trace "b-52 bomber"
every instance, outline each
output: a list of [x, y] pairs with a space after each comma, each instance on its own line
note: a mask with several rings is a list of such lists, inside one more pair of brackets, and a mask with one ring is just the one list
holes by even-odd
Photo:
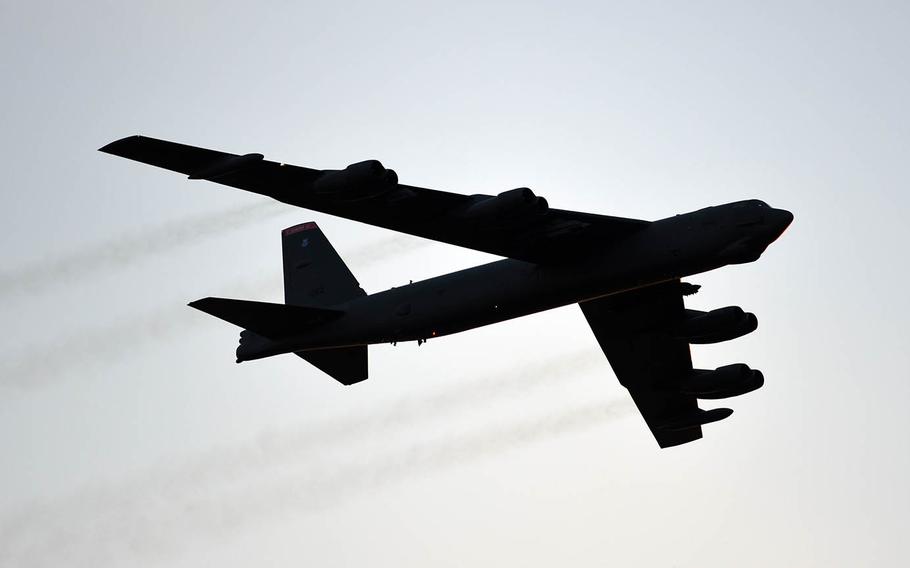
[[190, 306], [241, 327], [237, 363], [292, 352], [347, 386], [367, 379], [367, 345], [428, 340], [577, 302], [621, 384], [626, 387], [660, 447], [670, 447], [702, 438], [702, 425], [727, 418], [733, 411], [725, 408], [700, 409], [697, 401], [733, 397], [755, 390], [765, 383], [762, 373], [743, 364], [726, 365], [715, 370], [693, 370], [689, 346], [732, 340], [757, 329], [757, 317], [734, 306], [703, 312], [685, 308], [683, 298], [699, 288], [680, 279], [728, 265], [754, 262], [789, 226], [794, 215], [756, 199], [700, 209], [653, 222], [556, 209], [526, 187], [494, 195], [464, 195], [400, 184], [396, 173], [375, 160], [359, 162], [340, 170], [318, 170], [265, 160], [262, 154], [238, 155], [135, 135], [105, 145], [100, 151], [270, 197], [281, 202], [405, 233], [498, 255], [505, 259], [368, 295], [314, 222], [299, 224], [282, 231], [285, 304], [208, 297], [192, 302]]

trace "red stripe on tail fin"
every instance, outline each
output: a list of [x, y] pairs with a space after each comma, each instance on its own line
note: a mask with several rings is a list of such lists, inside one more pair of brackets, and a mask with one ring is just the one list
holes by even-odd
[[318, 229], [317, 223], [313, 222], [307, 222], [291, 227], [287, 228], [282, 231], [282, 236], [286, 236], [295, 234], [302, 231]]

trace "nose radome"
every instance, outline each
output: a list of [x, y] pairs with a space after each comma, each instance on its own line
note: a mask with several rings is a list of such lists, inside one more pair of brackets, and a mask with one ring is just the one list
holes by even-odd
[[775, 209], [775, 218], [774, 227], [778, 237], [783, 233], [792, 222], [795, 216], [789, 211], [781, 209]]
[[789, 211], [780, 209], [782, 210], [778, 210], [781, 219], [780, 223], [784, 229], [790, 225], [794, 219], [794, 215]]

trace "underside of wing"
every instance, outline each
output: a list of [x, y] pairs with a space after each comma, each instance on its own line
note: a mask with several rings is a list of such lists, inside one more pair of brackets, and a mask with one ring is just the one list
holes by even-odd
[[702, 425], [728, 417], [733, 411], [725, 408], [701, 410], [697, 400], [726, 398], [754, 390], [763, 384], [762, 374], [743, 365], [731, 365], [712, 371], [693, 370], [689, 343], [710, 343], [734, 338], [754, 330], [757, 324], [754, 316], [734, 307], [707, 312], [685, 310], [683, 296], [695, 292], [697, 287], [675, 280], [666, 283], [582, 303], [580, 307], [621, 384], [628, 389], [641, 414], [661, 447], [670, 447], [702, 438]]
[[132, 136], [107, 144], [101, 151], [185, 174], [192, 179], [203, 179], [268, 196], [289, 204], [417, 236], [485, 252], [535, 263], [552, 262], [586, 253], [647, 226], [647, 221], [569, 211], [550, 208], [546, 200], [524, 187], [495, 195], [464, 195], [400, 184], [396, 173], [375, 160], [361, 162], [340, 170], [318, 170], [265, 160], [261, 154], [238, 155], [140, 136]]

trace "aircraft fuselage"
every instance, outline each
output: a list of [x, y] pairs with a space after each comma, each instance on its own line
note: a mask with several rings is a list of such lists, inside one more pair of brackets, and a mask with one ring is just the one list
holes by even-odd
[[239, 348], [238, 361], [255, 359], [288, 352], [404, 341], [420, 341], [451, 334], [530, 314], [712, 270], [723, 266], [755, 261], [792, 221], [790, 212], [771, 208], [760, 201], [752, 200], [712, 207], [656, 221], [640, 231], [618, 241], [605, 243], [600, 251], [580, 257], [568, 257], [561, 263], [542, 265], [511, 259], [502, 260], [439, 276], [355, 299], [339, 306], [346, 313], [338, 319], [325, 323], [282, 341]]

